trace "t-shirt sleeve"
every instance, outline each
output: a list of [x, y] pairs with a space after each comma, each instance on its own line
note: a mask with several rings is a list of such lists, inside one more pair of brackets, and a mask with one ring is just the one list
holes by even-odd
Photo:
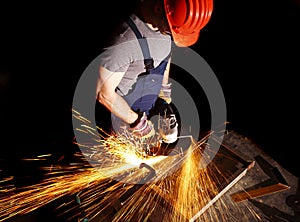
[[128, 68], [131, 61], [131, 57], [128, 48], [126, 51], [126, 44], [118, 44], [120, 45], [116, 45], [105, 48], [101, 55], [100, 56], [100, 65], [113, 72], [125, 72]]

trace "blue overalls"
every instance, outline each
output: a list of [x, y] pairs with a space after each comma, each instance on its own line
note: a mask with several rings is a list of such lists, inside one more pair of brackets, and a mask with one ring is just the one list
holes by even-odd
[[[142, 37], [142, 36], [134, 22], [133, 22], [129, 16], [127, 23], [133, 31], [138, 39], [144, 58], [145, 72], [139, 74], [136, 83], [132, 86], [132, 90], [130, 90], [127, 94], [122, 96], [127, 102], [132, 109], [136, 112], [144, 112], [149, 116], [149, 111], [153, 108], [156, 101], [159, 93], [161, 89], [163, 77], [167, 66], [169, 55], [154, 69], [154, 62], [150, 55], [149, 48], [146, 38]], [[118, 91], [118, 86], [115, 90]]]

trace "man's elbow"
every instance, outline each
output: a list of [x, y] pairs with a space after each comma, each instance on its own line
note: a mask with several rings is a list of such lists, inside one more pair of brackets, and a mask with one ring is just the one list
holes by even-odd
[[105, 103], [105, 99], [106, 97], [102, 91], [98, 92], [97, 97], [97, 99], [100, 103], [104, 104]]
[[114, 95], [113, 97], [112, 93], [105, 92], [104, 90], [100, 90], [98, 94], [97, 99], [99, 102], [107, 107], [109, 107], [109, 104], [112, 104], [114, 99]]

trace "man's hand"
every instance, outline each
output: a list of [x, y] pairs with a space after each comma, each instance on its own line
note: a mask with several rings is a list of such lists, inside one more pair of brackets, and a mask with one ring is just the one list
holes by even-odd
[[148, 120], [145, 112], [141, 113], [140, 113], [137, 119], [134, 123], [130, 124], [130, 128], [134, 136], [141, 138], [147, 138], [153, 136], [155, 133], [154, 126], [153, 128], [153, 123], [149, 120]]
[[178, 125], [175, 114], [171, 114], [167, 116], [160, 116], [159, 119], [159, 133], [165, 143], [173, 143], [177, 141], [178, 135]]
[[177, 141], [178, 135], [179, 134], [178, 127], [179, 125], [174, 111], [171, 104], [170, 104], [166, 101], [160, 97], [156, 100], [156, 102], [154, 108], [151, 112], [151, 115], [159, 115], [158, 127], [158, 131], [161, 137], [165, 143], [173, 143]]

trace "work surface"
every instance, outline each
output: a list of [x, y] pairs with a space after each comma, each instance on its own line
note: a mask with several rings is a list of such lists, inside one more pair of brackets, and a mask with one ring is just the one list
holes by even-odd
[[[299, 197], [299, 178], [293, 175], [277, 163], [256, 144], [241, 134], [232, 131], [224, 135], [221, 146], [209, 166], [210, 171], [199, 176], [199, 171], [193, 173], [191, 161], [183, 162], [180, 175], [174, 172], [175, 177], [161, 178], [165, 181], [174, 181], [169, 183], [156, 182], [152, 184], [137, 184], [127, 189], [126, 184], [112, 183], [111, 189], [118, 194], [117, 188], [126, 191], [119, 195], [108, 195], [107, 202], [103, 202], [97, 206], [97, 202], [90, 204], [95, 207], [105, 208], [102, 212], [99, 208], [99, 214], [92, 218], [86, 218], [90, 221], [146, 221], [151, 222], [160, 221], [256, 221], [296, 222], [300, 220]], [[83, 190], [76, 194], [77, 200], [73, 195], [68, 195], [25, 215], [17, 215], [6, 221], [12, 222], [33, 221], [50, 221], [54, 219], [65, 222], [67, 214], [73, 214], [71, 221], [78, 221], [78, 218], [84, 219], [83, 213], [87, 202], [92, 200], [101, 202], [105, 195], [100, 194], [101, 189], [91, 185], [89, 191], [95, 188], [97, 192], [93, 192], [84, 197], [83, 193], [87, 192]], [[73, 210], [67, 212], [68, 208], [63, 205], [72, 202]], [[195, 187], [193, 181], [204, 180]], [[176, 189], [172, 187], [174, 183], [182, 183]], [[92, 199], [97, 194], [100, 198]], [[199, 191], [199, 184], [203, 187]], [[188, 174], [183, 174], [184, 170]], [[80, 201], [79, 197], [83, 197]]]

